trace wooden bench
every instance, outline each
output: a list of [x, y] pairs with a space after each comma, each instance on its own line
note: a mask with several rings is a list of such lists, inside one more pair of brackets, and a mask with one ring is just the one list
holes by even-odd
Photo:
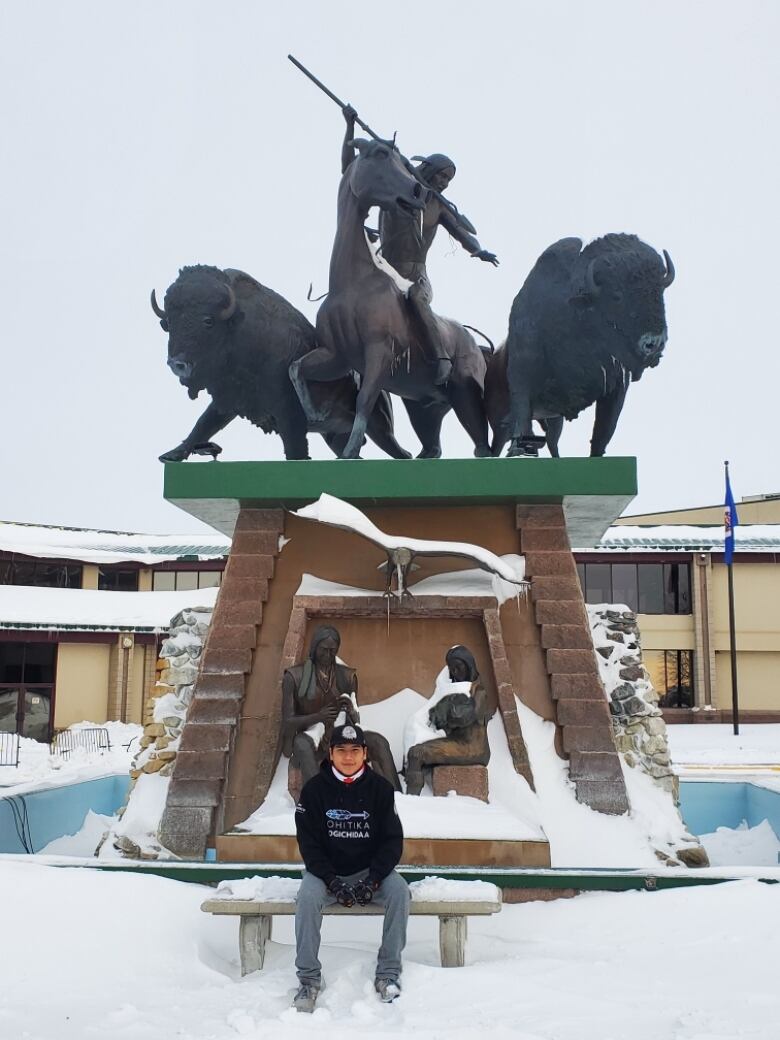
[[[295, 914], [295, 902], [284, 902], [223, 898], [212, 898], [203, 902], [200, 910], [217, 915], [240, 916], [239, 939], [242, 976], [263, 968], [265, 953], [265, 944], [271, 938], [273, 917], [283, 915], [290, 916]], [[499, 899], [495, 901], [411, 900], [409, 913], [414, 916], [439, 916], [439, 948], [442, 967], [460, 967], [464, 966], [468, 916], [492, 915], [500, 911], [503, 903]], [[346, 908], [336, 904], [325, 908], [324, 915], [382, 915], [385, 908], [376, 904]]]

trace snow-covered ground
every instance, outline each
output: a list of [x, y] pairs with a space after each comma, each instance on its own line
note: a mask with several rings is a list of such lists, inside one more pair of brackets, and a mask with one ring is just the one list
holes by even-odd
[[263, 971], [240, 979], [236, 921], [203, 914], [198, 906], [214, 889], [151, 877], [0, 861], [0, 890], [4, 891], [3, 933], [13, 940], [0, 943], [0, 1036], [21, 1040], [170, 1040], [173, 1036], [187, 1040], [290, 1040], [315, 1036], [320, 1040], [409, 1040], [483, 1040], [697, 1040], [777, 1040], [780, 1008], [776, 966], [780, 957], [780, 887], [748, 880], [713, 886], [651, 893], [587, 894], [575, 899], [504, 907], [496, 917], [471, 919], [465, 968], [440, 968], [436, 919], [411, 918], [400, 1001], [388, 1006], [379, 1003], [371, 987], [381, 919], [327, 918], [324, 924], [322, 958], [327, 987], [313, 1016], [301, 1016], [289, 1008], [295, 984], [292, 918], [277, 918]]
[[143, 731], [141, 725], [118, 722], [95, 723], [85, 721], [71, 726], [70, 730], [104, 728], [108, 730], [111, 750], [103, 753], [76, 748], [67, 755], [51, 755], [49, 745], [25, 738], [20, 739], [20, 758], [18, 767], [1, 767], [0, 772], [0, 795], [23, 794], [41, 788], [71, 784], [129, 771], [132, 759], [139, 749], [138, 741]]
[[732, 724], [674, 724], [667, 727], [673, 765], [678, 772], [684, 771], [686, 766], [735, 766], [780, 765], [780, 724], [741, 724], [739, 736], [734, 736]]

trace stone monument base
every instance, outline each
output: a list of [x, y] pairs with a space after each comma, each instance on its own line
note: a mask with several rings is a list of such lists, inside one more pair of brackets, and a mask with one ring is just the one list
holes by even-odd
[[475, 798], [488, 803], [488, 772], [486, 767], [481, 765], [463, 766], [454, 766], [442, 765], [433, 767], [432, 772], [432, 788], [434, 796], [447, 796], [450, 791], [454, 791], [458, 795]]

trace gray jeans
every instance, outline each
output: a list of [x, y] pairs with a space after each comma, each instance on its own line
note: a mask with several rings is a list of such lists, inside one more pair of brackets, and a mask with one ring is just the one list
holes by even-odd
[[[322, 909], [337, 902], [321, 879], [305, 871], [296, 901], [295, 929], [296, 941], [296, 967], [299, 980], [316, 986], [321, 985], [321, 964], [318, 957], [321, 935]], [[398, 981], [402, 970], [401, 955], [405, 945], [410, 898], [408, 884], [393, 870], [374, 894], [373, 901], [385, 907], [382, 941], [378, 954], [376, 978]], [[368, 871], [364, 870], [341, 879], [347, 883], [354, 884], [367, 876]]]

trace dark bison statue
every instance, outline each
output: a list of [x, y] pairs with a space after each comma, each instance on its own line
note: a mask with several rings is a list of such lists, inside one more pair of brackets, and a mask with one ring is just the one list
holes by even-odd
[[[279, 433], [287, 459], [308, 459], [307, 431], [320, 433], [337, 456], [346, 444], [354, 422], [357, 387], [351, 375], [329, 383], [310, 383], [308, 387], [324, 419], [316, 425], [308, 423], [288, 373], [290, 364], [315, 348], [315, 330], [305, 317], [282, 297], [242, 271], [198, 265], [182, 268], [176, 281], [167, 289], [161, 309], [153, 290], [150, 301], [164, 331], [168, 333], [168, 365], [194, 400], [204, 389], [212, 400], [182, 443], [159, 457], [161, 461], [181, 461], [193, 454], [219, 454], [221, 449], [210, 439], [239, 415], [268, 433]], [[379, 398], [366, 432], [381, 449], [397, 459], [411, 457], [394, 438], [392, 410], [388, 395]]]
[[674, 279], [674, 268], [668, 253], [661, 255], [634, 235], [609, 234], [583, 247], [580, 238], [564, 238], [544, 250], [512, 304], [507, 340], [490, 359], [485, 388], [487, 413], [494, 435], [492, 450], [496, 456], [510, 440], [509, 455], [537, 454], [539, 438], [532, 435], [532, 420], [540, 420], [551, 455], [556, 456], [564, 419], [573, 419], [595, 401], [596, 407], [590, 456], [602, 456], [615, 430], [629, 384], [641, 378], [646, 368], [658, 366], [665, 347], [667, 335], [663, 294]]

